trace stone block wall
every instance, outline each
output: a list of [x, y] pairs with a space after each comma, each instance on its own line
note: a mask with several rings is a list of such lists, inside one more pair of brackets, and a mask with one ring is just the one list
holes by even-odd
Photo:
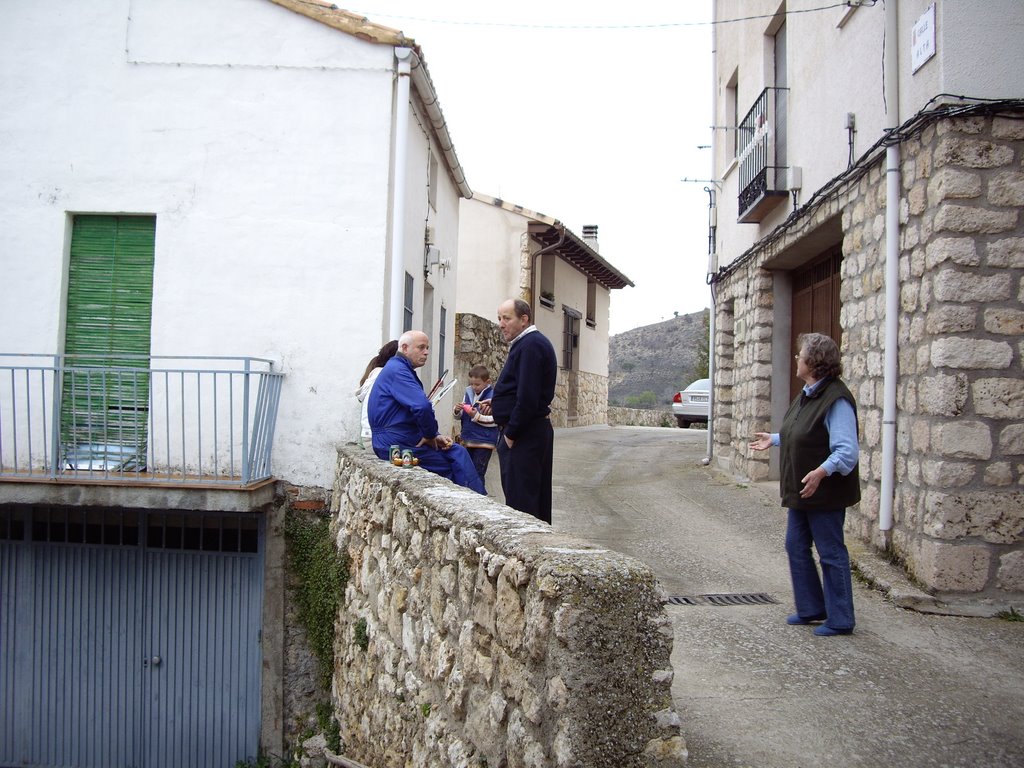
[[417, 468], [400, 469], [345, 447], [340, 451], [333, 509], [338, 546], [348, 552], [353, 567], [338, 625], [334, 687], [335, 707], [348, 757], [373, 766], [533, 767], [578, 766], [617, 768], [684, 765], [686, 751], [670, 695], [672, 627], [663, 609], [663, 596], [651, 572], [640, 562], [555, 532], [549, 526]]
[[507, 358], [508, 347], [495, 323], [479, 316], [468, 313], [457, 313], [455, 324], [456, 335], [453, 374], [459, 382], [452, 396], [452, 404], [460, 402], [465, 388], [469, 383], [468, 371], [476, 365], [483, 365], [489, 369], [492, 385], [496, 380]]
[[[973, 593], [1024, 592], [1024, 289], [1024, 121], [979, 115], [939, 122], [904, 144], [901, 211], [899, 366], [897, 442], [898, 446], [896, 509], [900, 521], [893, 533], [893, 544], [918, 578], [938, 591]], [[866, 380], [860, 395], [880, 407], [881, 386], [871, 386], [878, 345], [851, 361]], [[866, 457], [874, 468], [880, 460], [880, 415], [865, 424], [865, 440], [872, 449]], [[852, 321], [858, 322], [867, 297], [851, 306]], [[869, 534], [870, 514], [857, 521], [862, 535]]]
[[608, 424], [612, 426], [638, 426], [661, 427], [676, 427], [675, 417], [670, 410], [644, 409], [639, 409], [619, 407], [608, 407]]
[[997, 598], [1024, 594], [1024, 215], [1024, 121], [981, 114], [938, 120], [902, 143], [900, 294], [894, 525], [890, 540], [877, 526], [882, 468], [882, 427], [885, 297], [885, 173], [880, 159], [860, 179], [844, 188], [719, 284], [716, 344], [716, 451], [731, 462], [734, 471], [756, 480], [768, 478], [767, 457], [744, 450], [746, 436], [771, 425], [773, 273], [760, 266], [833, 216], [841, 216], [843, 239], [841, 286], [844, 378], [858, 401], [861, 454], [862, 502], [848, 515], [848, 530], [881, 548], [890, 546], [919, 582], [939, 594]]
[[[555, 394], [552, 404], [551, 422], [554, 427], [578, 426], [587, 426], [607, 423], [608, 401], [608, 377], [581, 371], [568, 371], [560, 368], [557, 375]], [[573, 420], [568, 417], [569, 410], [568, 401], [573, 380], [576, 388], [576, 415]]]
[[[772, 329], [774, 321], [773, 278], [771, 273], [762, 269], [763, 256], [736, 272], [720, 286], [716, 304], [715, 365], [713, 425], [714, 453], [730, 465], [730, 471], [756, 481], [765, 480], [770, 474], [765, 454], [753, 454], [744, 448], [754, 432], [778, 427], [770, 424], [773, 376], [772, 363]], [[788, 387], [788, 379], [781, 385]]]

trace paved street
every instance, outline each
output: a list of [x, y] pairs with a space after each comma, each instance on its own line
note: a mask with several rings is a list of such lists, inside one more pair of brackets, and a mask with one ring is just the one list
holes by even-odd
[[[737, 766], [763, 768], [828, 765], [850, 767], [904, 766], [1023, 766], [1024, 758], [1024, 623], [927, 615], [898, 608], [877, 591], [854, 579], [857, 632], [849, 637], [817, 638], [808, 627], [790, 627], [783, 621], [792, 608], [783, 539], [784, 515], [773, 485], [745, 486], [699, 463], [706, 451], [705, 430], [598, 427], [555, 431], [554, 527], [642, 559], [654, 570], [670, 596], [766, 592], [779, 603], [716, 607], [704, 604], [667, 607], [675, 626], [673, 694], [694, 768]], [[499, 487], [496, 472], [490, 489]]]

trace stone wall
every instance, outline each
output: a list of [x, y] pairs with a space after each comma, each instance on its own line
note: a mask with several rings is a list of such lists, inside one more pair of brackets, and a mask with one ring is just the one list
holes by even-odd
[[468, 371], [476, 365], [485, 365], [490, 373], [492, 385], [496, 380], [507, 358], [508, 346], [501, 335], [499, 328], [494, 322], [470, 313], [457, 313], [455, 323], [456, 336], [453, 374], [459, 381], [452, 403], [461, 402], [462, 393], [469, 384]]
[[885, 173], [879, 159], [867, 174], [842, 189], [719, 284], [717, 308], [715, 450], [738, 473], [757, 480], [769, 477], [766, 455], [743, 451], [744, 437], [771, 426], [773, 289], [774, 274], [761, 265], [831, 218], [841, 215], [843, 242], [841, 285], [844, 377], [858, 401], [863, 501], [848, 516], [848, 530], [881, 548], [889, 547], [923, 585], [941, 594], [1000, 598], [1024, 593], [1024, 257], [1024, 171], [1024, 121], [982, 114], [938, 120], [902, 143], [902, 165], [898, 407], [894, 523], [891, 539], [877, 527], [882, 467], [882, 412], [885, 299]]
[[[608, 380], [606, 376], [580, 371], [568, 371], [560, 368], [557, 374], [555, 396], [552, 403], [551, 419], [553, 427], [580, 426], [587, 426], [607, 423], [608, 399]], [[568, 418], [570, 390], [574, 385], [576, 390], [575, 418]]]
[[549, 526], [417, 468], [400, 469], [348, 448], [340, 450], [333, 513], [338, 545], [351, 557], [352, 568], [338, 627], [334, 689], [335, 707], [348, 757], [376, 767], [582, 766], [616, 768], [684, 765], [686, 752], [669, 692], [673, 675], [669, 660], [673, 631], [662, 605], [663, 596], [651, 572], [640, 562], [555, 532]]
[[[322, 517], [328, 515], [331, 504], [329, 490], [315, 487], [299, 487], [280, 481], [273, 519], [268, 524], [267, 557], [268, 571], [273, 559], [284, 574], [280, 584], [273, 590], [268, 582], [265, 592], [266, 607], [275, 615], [275, 629], [264, 628], [264, 686], [267, 685], [266, 671], [269, 665], [281, 665], [281, 711], [277, 731], [284, 739], [278, 744], [263, 742], [264, 751], [273, 754], [284, 754], [284, 745], [294, 748], [304, 737], [318, 729], [317, 707], [330, 700], [330, 692], [323, 684], [318, 661], [310, 647], [306, 631], [300, 620], [295, 592], [297, 577], [287, 565], [285, 525], [286, 517], [296, 515]], [[267, 645], [282, 626], [283, 632], [279, 659], [267, 652]], [[272, 547], [278, 554], [271, 558]], [[277, 607], [270, 610], [271, 602]]]
[[670, 410], [644, 409], [639, 409], [620, 407], [608, 407], [607, 412], [609, 426], [639, 426], [662, 427], [676, 427], [675, 417]]

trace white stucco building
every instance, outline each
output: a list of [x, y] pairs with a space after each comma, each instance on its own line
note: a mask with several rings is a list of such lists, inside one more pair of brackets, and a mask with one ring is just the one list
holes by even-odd
[[714, 172], [716, 196], [712, 231], [717, 270], [713, 276], [714, 452], [719, 465], [754, 479], [778, 478], [777, 455], [754, 454], [744, 448], [754, 431], [777, 430], [790, 401], [800, 391], [793, 364], [798, 335], [809, 330], [829, 334], [841, 344], [845, 379], [858, 400], [862, 500], [847, 516], [847, 531], [886, 551], [952, 610], [997, 610], [1024, 594], [1024, 464], [1024, 382], [1022, 378], [1024, 198], [1024, 90], [1018, 65], [1024, 6], [1013, 0], [891, 0], [826, 7], [808, 0], [717, 0], [714, 4]]
[[[559, 372], [551, 420], [555, 426], [580, 426], [607, 423], [609, 344], [609, 308], [611, 291], [634, 284], [599, 253], [596, 225], [584, 226], [583, 237], [579, 237], [558, 220], [490, 196], [476, 194], [461, 201], [457, 312], [494, 320], [499, 305], [509, 298], [522, 298], [532, 306], [536, 327], [550, 339], [559, 357]], [[468, 368], [474, 361], [466, 358], [464, 368]]]
[[425, 329], [433, 344], [424, 382], [452, 363], [460, 197], [471, 197], [419, 46], [401, 33], [316, 0], [101, 0], [53, 5], [11, 0], [0, 5], [0, 295], [0, 627], [0, 764], [84, 764], [127, 765], [232, 765], [262, 748], [280, 755], [283, 725], [280, 548], [273, 516], [293, 502], [315, 508], [331, 489], [337, 446], [359, 436], [358, 378], [381, 344], [409, 328]]
[[274, 473], [297, 484], [329, 485], [335, 443], [358, 435], [358, 408], [350, 394], [368, 359], [407, 322], [429, 332], [435, 352], [424, 378], [443, 368], [441, 343], [453, 327], [455, 271], [424, 270], [426, 222], [436, 247], [454, 263], [457, 251], [459, 195], [470, 195], [418, 48], [401, 34], [315, 3], [242, 0], [212, 3], [144, 1], [127, 8], [119, 1], [48, 9], [33, 3], [8, 3], [3, 10], [3, 100], [0, 201], [10, 221], [0, 240], [3, 274], [0, 322], [7, 331], [7, 351], [63, 352], [71, 222], [89, 215], [145, 216], [155, 220], [150, 355], [245, 355], [270, 359], [285, 375], [274, 449]]

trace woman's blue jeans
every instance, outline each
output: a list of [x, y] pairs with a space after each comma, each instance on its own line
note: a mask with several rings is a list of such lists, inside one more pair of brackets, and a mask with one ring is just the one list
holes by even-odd
[[[830, 511], [790, 509], [788, 513], [786, 544], [797, 614], [805, 618], [827, 615], [826, 625], [837, 630], [853, 629], [855, 624], [850, 561], [843, 534], [846, 509]], [[812, 543], [817, 551], [821, 566], [820, 578], [811, 550]]]

